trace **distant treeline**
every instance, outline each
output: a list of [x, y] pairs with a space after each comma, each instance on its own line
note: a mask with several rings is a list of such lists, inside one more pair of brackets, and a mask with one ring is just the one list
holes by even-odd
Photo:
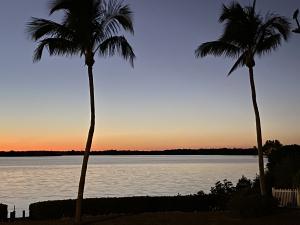
[[[165, 150], [141, 151], [131, 150], [133, 151], [127, 150], [118, 150], [96, 151], [92, 151], [90, 155], [257, 155], [257, 150], [253, 148], [244, 149], [232, 148], [234, 149], [224, 148], [218, 149], [183, 149]], [[84, 151], [77, 151], [71, 150], [73, 151], [12, 151], [0, 152], [0, 157], [24, 157], [31, 156], [29, 157], [48, 156], [64, 156], [83, 155]]]

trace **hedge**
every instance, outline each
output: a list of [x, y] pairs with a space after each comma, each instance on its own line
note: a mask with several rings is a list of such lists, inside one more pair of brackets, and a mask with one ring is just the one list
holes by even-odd
[[[176, 211], [183, 211], [187, 212], [192, 211], [208, 211], [212, 206], [210, 195], [189, 195], [187, 196], [180, 196], [148, 197], [134, 197], [112, 198], [100, 198], [84, 199], [83, 204], [83, 214], [86, 215], [121, 214], [149, 212]], [[53, 219], [57, 219], [65, 217], [74, 217], [76, 200], [59, 200], [57, 201], [51, 201], [32, 203], [29, 207], [29, 213], [30, 219], [36, 220]]]
[[0, 204], [0, 222], [4, 222], [7, 221], [8, 210], [8, 206], [4, 204]]

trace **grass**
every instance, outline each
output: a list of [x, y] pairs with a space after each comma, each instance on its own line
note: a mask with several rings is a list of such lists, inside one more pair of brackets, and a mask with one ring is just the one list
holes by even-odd
[[[193, 213], [173, 212], [147, 213], [131, 215], [115, 215], [91, 217], [85, 218], [83, 224], [88, 225], [300, 225], [300, 210], [281, 210], [275, 215], [273, 215], [257, 218], [244, 219], [234, 216], [227, 212], [197, 212]], [[17, 221], [13, 223], [3, 223], [0, 225], [69, 225], [73, 224], [73, 220], [69, 219], [60, 219], [62, 220], [50, 221]]]

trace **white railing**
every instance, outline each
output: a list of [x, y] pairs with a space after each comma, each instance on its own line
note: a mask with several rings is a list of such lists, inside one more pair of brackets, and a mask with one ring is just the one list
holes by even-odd
[[300, 208], [300, 189], [278, 189], [272, 188], [272, 196], [278, 200], [279, 202], [279, 206], [282, 207]]

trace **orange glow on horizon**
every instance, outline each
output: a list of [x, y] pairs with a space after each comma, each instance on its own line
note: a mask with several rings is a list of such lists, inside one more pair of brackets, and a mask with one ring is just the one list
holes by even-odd
[[[254, 146], [255, 142], [252, 144], [247, 140], [241, 141], [240, 138], [238, 144], [235, 139], [219, 138], [211, 137], [206, 139], [198, 137], [164, 137], [166, 136], [158, 137], [127, 137], [126, 135], [117, 137], [109, 136], [102, 138], [95, 137], [93, 143], [92, 150], [98, 151], [99, 150], [157, 150], [180, 149], [188, 149], [211, 148], [221, 148], [226, 147], [231, 148], [235, 147], [240, 148], [246, 148]], [[6, 141], [0, 142], [0, 151], [8, 151], [12, 150], [17, 151], [36, 150], [56, 151], [77, 150], [84, 150], [85, 142], [85, 138], [75, 138], [72, 140], [57, 140], [47, 139], [36, 141], [20, 139], [6, 139]]]
[[[105, 150], [157, 150], [180, 149], [218, 148], [250, 148], [256, 145], [255, 132], [247, 131], [229, 132], [231, 131], [224, 132], [220, 130], [219, 132], [209, 131], [204, 131], [196, 133], [195, 131], [185, 132], [180, 131], [142, 132], [139, 133], [119, 131], [101, 131], [100, 129], [99, 133], [95, 133], [92, 150], [96, 151]], [[55, 151], [84, 150], [86, 138], [83, 131], [82, 134], [77, 133], [58, 134], [60, 133], [37, 134], [29, 132], [25, 134], [21, 133], [16, 133], [13, 137], [12, 134], [5, 135], [1, 135], [0, 144], [0, 151], [8, 151], [12, 150], [17, 151], [38, 150]], [[289, 139], [288, 137], [282, 137], [278, 139], [284, 144], [298, 144], [293, 141], [297, 140], [297, 136], [293, 136]], [[266, 132], [264, 140], [272, 139], [273, 135]]]

